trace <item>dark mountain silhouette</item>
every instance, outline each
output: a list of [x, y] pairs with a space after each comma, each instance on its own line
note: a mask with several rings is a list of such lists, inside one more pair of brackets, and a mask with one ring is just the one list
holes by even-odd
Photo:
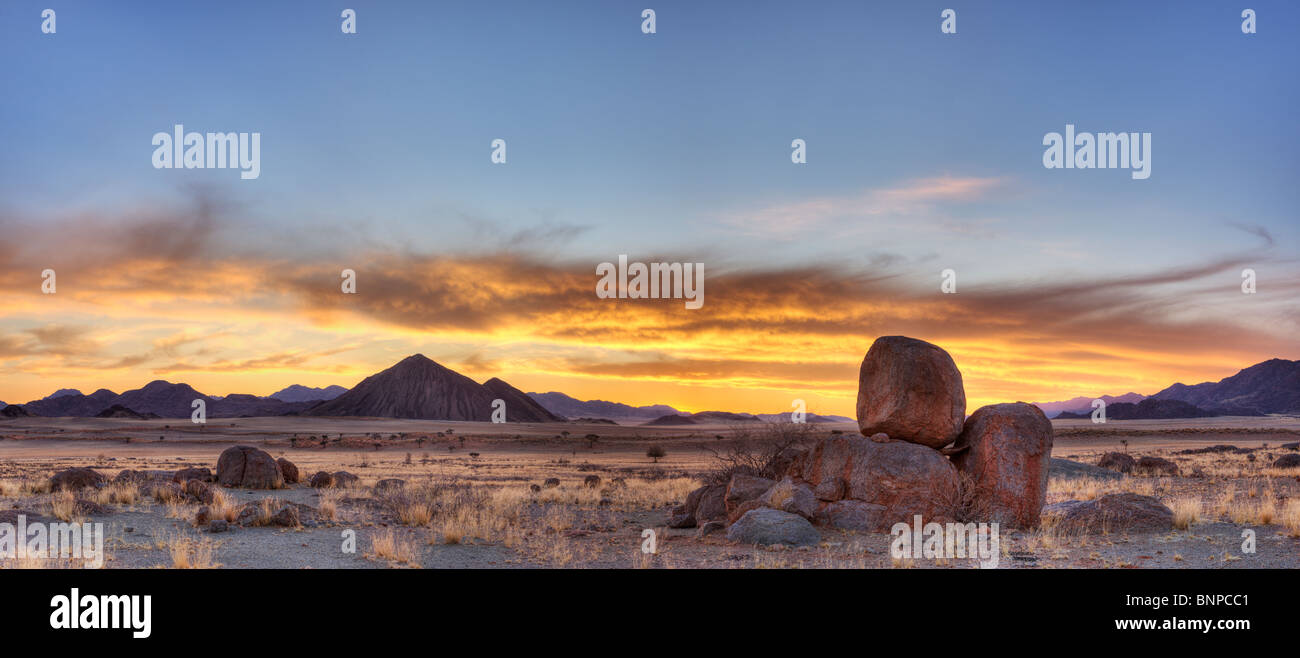
[[160, 417], [171, 418], [190, 417], [193, 410], [192, 402], [197, 399], [205, 400], [208, 416], [213, 415], [213, 405], [218, 401], [200, 393], [187, 384], [181, 383], [174, 384], [163, 380], [155, 380], [141, 388], [124, 392], [112, 400], [110, 405], [120, 405], [141, 414], [155, 414]]
[[483, 386], [491, 394], [494, 399], [501, 399], [505, 402], [506, 422], [563, 422], [565, 419], [553, 414], [531, 397], [498, 378], [494, 377], [484, 382]]
[[317, 403], [317, 401], [285, 402], [275, 398], [265, 398], [249, 394], [232, 394], [218, 399], [214, 399], [208, 403], [207, 412], [208, 417], [228, 418], [233, 417], [255, 417], [299, 414]]
[[5, 405], [4, 409], [0, 409], [0, 418], [12, 418], [33, 416], [22, 405]]
[[74, 389], [60, 389], [42, 399], [49, 400], [61, 397], [70, 396], [81, 396], [83, 395], [80, 390]]
[[688, 415], [668, 414], [643, 423], [646, 426], [675, 426], [696, 425], [700, 423]]
[[[1107, 404], [1105, 412], [1107, 420], [1138, 420], [1195, 418], [1215, 416], [1217, 414], [1178, 400], [1163, 400], [1152, 397], [1143, 400], [1137, 404], [1129, 403]], [[1092, 409], [1085, 412], [1063, 412], [1058, 415], [1057, 419], [1082, 418], [1091, 418]]]
[[306, 411], [304, 415], [321, 416], [362, 416], [474, 421], [490, 421], [493, 396], [486, 388], [470, 379], [431, 360], [421, 354], [415, 354], [381, 372], [367, 378], [347, 392], [332, 400], [320, 403]]
[[26, 406], [27, 410], [34, 415], [50, 417], [92, 417], [109, 406], [111, 401], [118, 395], [106, 389], [101, 389], [89, 395], [84, 395], [73, 389], [63, 389], [59, 392], [72, 391], [71, 393], [55, 394], [42, 399], [30, 402]]
[[104, 418], [119, 418], [142, 419], [158, 418], [157, 414], [141, 414], [120, 405], [115, 404], [96, 414], [95, 417]]
[[1068, 400], [1052, 402], [1037, 402], [1031, 403], [1040, 408], [1048, 418], [1058, 417], [1057, 414], [1064, 412], [1089, 416], [1092, 409], [1092, 400], [1101, 399], [1108, 405], [1119, 403], [1137, 403], [1148, 397], [1134, 392], [1130, 392], [1123, 395], [1117, 396], [1103, 395], [1096, 398], [1083, 396], [1078, 397]]
[[294, 384], [266, 397], [276, 399], [286, 402], [303, 402], [323, 400], [331, 400], [348, 391], [342, 386], [333, 385], [323, 388], [315, 388]]
[[1151, 397], [1158, 399], [1183, 401], [1223, 415], [1251, 412], [1262, 414], [1300, 414], [1300, 361], [1273, 359], [1249, 367], [1218, 382], [1207, 382], [1190, 386], [1178, 382]]
[[647, 420], [670, 414], [678, 414], [678, 410], [666, 405], [655, 405], [636, 407], [624, 404], [599, 400], [582, 401], [560, 392], [548, 392], [546, 393], [528, 393], [528, 395], [549, 411], [558, 416], [568, 418], [588, 417], [615, 420]]

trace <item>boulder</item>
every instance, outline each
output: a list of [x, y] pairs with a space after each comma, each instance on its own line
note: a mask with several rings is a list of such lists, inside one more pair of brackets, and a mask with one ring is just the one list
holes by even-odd
[[558, 478], [548, 478], [544, 480], [543, 487], [548, 488], [552, 488], [559, 487], [561, 483]]
[[184, 486], [184, 493], [193, 497], [205, 505], [213, 503], [215, 495], [211, 485], [200, 480], [195, 479], [185, 481]]
[[931, 343], [902, 336], [885, 336], [877, 339], [869, 349], [861, 365], [857, 403], [857, 415], [860, 432], [866, 437], [883, 432], [893, 439], [916, 443], [933, 448], [940, 448], [952, 442], [962, 432], [966, 403], [961, 374], [947, 352]]
[[380, 480], [375, 486], [375, 492], [378, 494], [397, 492], [405, 489], [407, 484], [405, 480], [393, 478]]
[[712, 485], [703, 488], [694, 514], [696, 524], [701, 525], [709, 521], [727, 521], [727, 513], [725, 498], [727, 487], [723, 485]]
[[811, 487], [807, 483], [797, 482], [787, 476], [772, 486], [763, 494], [758, 499], [764, 506], [799, 515], [810, 520], [814, 519], [818, 511], [818, 501]]
[[855, 500], [842, 500], [823, 504], [814, 517], [818, 524], [845, 530], [877, 532], [893, 525], [886, 516], [887, 511], [884, 506]]
[[1280, 457], [1273, 462], [1273, 468], [1300, 468], [1300, 454], [1288, 454]]
[[1043, 518], [1053, 521], [1058, 532], [1069, 534], [1109, 533], [1122, 532], [1169, 532], [1173, 526], [1173, 512], [1157, 499], [1132, 493], [1108, 494], [1091, 501], [1067, 501], [1046, 506], [1043, 511]]
[[208, 522], [208, 531], [211, 533], [220, 533], [225, 532], [229, 529], [229, 525], [227, 521], [223, 519], [214, 519]]
[[696, 535], [697, 539], [701, 539], [715, 532], [726, 529], [726, 525], [717, 521], [711, 521], [700, 526]]
[[1125, 453], [1115, 452], [1107, 452], [1099, 459], [1097, 466], [1122, 473], [1131, 473], [1136, 465], [1136, 461], [1132, 456]]
[[93, 469], [77, 467], [58, 471], [50, 478], [50, 489], [55, 492], [65, 490], [73, 491], [88, 488], [97, 488], [108, 482], [106, 477]]
[[1283, 444], [1280, 447], [1284, 449], [1296, 451], [1300, 451], [1300, 442], [1291, 443]]
[[756, 499], [763, 494], [776, 483], [771, 479], [738, 473], [732, 476], [726, 488], [725, 505], [729, 515], [742, 504]]
[[53, 518], [47, 517], [35, 512], [19, 509], [8, 509], [4, 510], [0, 510], [0, 523], [6, 523], [16, 527], [20, 516], [24, 518], [24, 522], [28, 524], [43, 523], [48, 524], [56, 521]]
[[997, 522], [1009, 528], [1033, 528], [1038, 526], [1041, 510], [1046, 498], [1053, 434], [1051, 423], [1037, 406], [1017, 402], [983, 406], [968, 418], [954, 448], [960, 451], [951, 459], [959, 473], [968, 477], [964, 485], [972, 488], [966, 497], [977, 522]]
[[174, 481], [174, 477], [173, 473], [168, 471], [148, 470], [140, 470], [124, 469], [115, 476], [112, 481], [121, 484], [142, 484], [150, 482]]
[[360, 480], [358, 476], [346, 471], [337, 471], [332, 474], [334, 486], [342, 488], [355, 486], [359, 484]]
[[600, 488], [601, 478], [597, 475], [589, 475], [584, 478], [584, 487], [592, 489]]
[[294, 463], [282, 457], [276, 460], [277, 465], [281, 473], [283, 480], [287, 483], [298, 483], [300, 480], [300, 474], [298, 469]]
[[210, 507], [203, 504], [196, 512], [194, 521], [194, 525], [198, 527], [206, 525], [212, 520]]
[[217, 480], [222, 486], [255, 489], [278, 489], [284, 487], [284, 479], [277, 464], [270, 454], [258, 448], [250, 446], [234, 446], [222, 452], [217, 462]]
[[319, 471], [312, 476], [308, 485], [314, 488], [332, 488], [334, 485], [334, 478], [332, 474], [324, 471]]
[[797, 546], [814, 545], [820, 542], [820, 535], [809, 521], [798, 515], [769, 508], [759, 508], [746, 513], [727, 529], [727, 539], [741, 544], [750, 545], [756, 544], [763, 545], [781, 544]]
[[767, 507], [763, 502], [757, 499], [753, 499], [744, 502], [732, 508], [728, 511], [727, 518], [727, 523], [733, 523], [750, 511], [761, 508]]
[[182, 485], [189, 480], [198, 480], [204, 482], [212, 482], [214, 477], [210, 469], [206, 468], [201, 468], [194, 467], [177, 470], [173, 476], [172, 481]]
[[1179, 467], [1173, 462], [1163, 458], [1152, 456], [1144, 456], [1137, 460], [1134, 471], [1140, 473], [1144, 473], [1154, 475], [1168, 475], [1177, 476], [1179, 473]]
[[887, 532], [895, 522], [909, 522], [918, 513], [926, 521], [944, 522], [953, 520], [954, 505], [960, 500], [958, 472], [951, 462], [938, 451], [918, 444], [898, 441], [877, 443], [861, 436], [842, 435], [823, 439], [792, 467], [791, 475], [807, 483], [818, 500], [829, 502], [850, 499], [881, 506], [882, 510], [872, 531]]

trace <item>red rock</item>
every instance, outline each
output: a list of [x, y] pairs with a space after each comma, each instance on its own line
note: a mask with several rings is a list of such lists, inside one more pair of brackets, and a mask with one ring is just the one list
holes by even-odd
[[1127, 454], [1118, 452], [1108, 452], [1103, 455], [1098, 462], [1099, 467], [1110, 469], [1122, 473], [1131, 473], [1136, 464], [1136, 460], [1131, 456]]
[[864, 437], [846, 435], [827, 438], [814, 445], [810, 451], [792, 467], [792, 474], [812, 487], [814, 495], [823, 502], [849, 499], [881, 506], [873, 531], [887, 532], [894, 523], [908, 522], [919, 513], [926, 521], [944, 522], [953, 520], [953, 506], [959, 499], [958, 475], [955, 467], [938, 451], [918, 444], [896, 441], [877, 443]]
[[334, 486], [334, 479], [332, 474], [324, 471], [320, 471], [313, 475], [309, 483], [312, 488], [330, 488]]
[[1163, 458], [1151, 456], [1145, 456], [1138, 459], [1134, 468], [1134, 472], [1139, 473], [1145, 473], [1155, 475], [1166, 475], [1177, 476], [1179, 473], [1179, 467], [1173, 462]]
[[286, 483], [298, 483], [300, 479], [299, 471], [295, 464], [285, 458], [281, 457], [276, 462], [283, 478]]
[[883, 432], [893, 439], [939, 448], [952, 442], [962, 430], [966, 403], [961, 374], [947, 352], [928, 342], [901, 336], [887, 336], [876, 339], [866, 355], [860, 369], [857, 408], [859, 428], [864, 437]]
[[757, 499], [775, 484], [774, 480], [743, 474], [734, 474], [728, 484], [724, 500], [729, 517], [734, 516], [734, 511], [744, 503]]
[[974, 513], [980, 518], [968, 519], [977, 522], [998, 522], [1009, 528], [1033, 528], [1038, 526], [1047, 491], [1053, 433], [1052, 424], [1038, 407], [1020, 402], [983, 406], [970, 416], [954, 447], [960, 451], [951, 459], [959, 472], [968, 476], [966, 484], [975, 488], [969, 497], [973, 502]]
[[107, 482], [107, 478], [93, 469], [77, 467], [63, 470], [56, 473], [50, 478], [50, 487], [52, 491], [68, 490], [72, 491], [87, 488], [93, 488], [101, 486]]
[[217, 469], [217, 479], [220, 484], [227, 487], [239, 487], [253, 489], [278, 489], [284, 487], [284, 480], [279, 467], [271, 455], [260, 449], [250, 446], [234, 446], [222, 452], [218, 460]]
[[1092, 501], [1067, 501], [1046, 506], [1043, 511], [1044, 518], [1052, 519], [1058, 532], [1070, 534], [1129, 532], [1165, 532], [1172, 529], [1173, 512], [1157, 499], [1132, 493], [1108, 494]]

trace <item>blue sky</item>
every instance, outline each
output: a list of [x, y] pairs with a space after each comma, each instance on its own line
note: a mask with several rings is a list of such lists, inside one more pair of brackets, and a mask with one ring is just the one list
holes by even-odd
[[[1261, 270], [1261, 304], [1169, 302], [1160, 311], [1183, 320], [1216, 313], [1287, 331], [1300, 323], [1294, 304], [1300, 229], [1300, 130], [1294, 117], [1300, 104], [1300, 4], [1257, 1], [1258, 34], [1243, 35], [1239, 5], [1220, 2], [358, 2], [103, 3], [43, 0], [0, 5], [0, 139], [0, 225], [19, 238], [47, 226], [88, 218], [129, 226], [141, 216], [184, 210], [198, 190], [219, 202], [225, 248], [269, 247], [290, 260], [363, 248], [396, 253], [459, 254], [515, 249], [580, 271], [617, 258], [707, 261], [711, 273], [808, 266], [900, 278], [916, 289], [936, 289], [939, 269], [956, 268], [963, 286], [1012, 288], [1049, 280], [1059, 285], [1168, 272], [1224, 260]], [[179, 123], [188, 130], [261, 132], [261, 178], [243, 182], [233, 170], [153, 170], [151, 136]], [[1138, 182], [1121, 170], [1045, 170], [1042, 137], [1069, 124], [1085, 132], [1151, 132], [1152, 176]], [[1235, 293], [1238, 273], [1230, 268], [1201, 279], [1155, 283]], [[340, 33], [340, 11], [347, 6], [358, 13], [358, 35]], [[46, 6], [57, 10], [57, 35], [42, 35], [40, 13]], [[490, 142], [507, 139], [509, 164], [490, 164]], [[940, 34], [940, 11], [957, 10], [958, 34]], [[808, 164], [791, 164], [790, 141], [807, 140]], [[657, 10], [657, 34], [641, 34], [641, 9]], [[22, 330], [60, 317], [31, 315], [7, 323]]]

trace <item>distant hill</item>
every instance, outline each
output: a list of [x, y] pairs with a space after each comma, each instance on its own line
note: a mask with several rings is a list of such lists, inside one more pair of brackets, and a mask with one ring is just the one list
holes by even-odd
[[1249, 367], [1217, 382], [1207, 382], [1190, 386], [1181, 383], [1177, 383], [1151, 396], [1158, 399], [1183, 401], [1221, 415], [1239, 415], [1245, 412], [1264, 414], [1300, 414], [1300, 361], [1273, 359]]
[[486, 381], [483, 385], [495, 399], [502, 399], [505, 403], [505, 417], [507, 422], [563, 422], [565, 419], [556, 415], [549, 411], [534, 399], [499, 378], [494, 377]]
[[174, 418], [189, 417], [193, 411], [192, 402], [197, 399], [204, 399], [209, 417], [213, 415], [214, 405], [218, 401], [201, 394], [187, 384], [181, 383], [174, 384], [163, 380], [155, 380], [141, 388], [127, 391], [113, 399], [110, 405], [120, 405], [141, 414], [155, 414], [160, 417]]
[[70, 396], [81, 396], [83, 395], [80, 390], [74, 389], [60, 389], [42, 399], [49, 400], [61, 397]]
[[523, 394], [499, 379], [490, 389], [417, 353], [381, 372], [367, 378], [347, 392], [332, 400], [317, 404], [303, 413], [315, 416], [364, 416], [472, 421], [490, 421], [493, 399], [511, 397], [517, 404], [507, 403], [507, 422], [522, 417], [534, 418], [531, 422], [550, 420], [539, 413], [546, 410], [533, 407], [517, 397]]
[[95, 417], [104, 418], [120, 418], [143, 419], [158, 418], [157, 414], [141, 414], [120, 405], [112, 405], [95, 415]]
[[331, 400], [346, 392], [349, 389], [336, 385], [332, 385], [322, 388], [307, 387], [302, 385], [294, 384], [266, 397], [276, 399], [286, 402], [302, 402], [324, 400]]
[[679, 412], [668, 405], [655, 405], [636, 407], [620, 403], [597, 400], [581, 401], [560, 392], [549, 392], [545, 393], [528, 393], [528, 395], [553, 414], [567, 418], [583, 417], [630, 421], [644, 421]]
[[30, 402], [26, 406], [27, 410], [34, 415], [50, 417], [91, 417], [108, 407], [118, 394], [106, 389], [100, 389], [89, 395], [83, 395], [74, 389], [63, 389], [59, 392], [72, 392], [61, 394], [57, 393], [42, 399]]
[[1048, 418], [1053, 418], [1063, 412], [1069, 412], [1073, 414], [1091, 415], [1092, 401], [1096, 399], [1101, 399], [1108, 405], [1119, 403], [1137, 403], [1146, 398], [1146, 396], [1133, 392], [1118, 396], [1103, 395], [1095, 398], [1082, 396], [1063, 401], [1049, 402], [1034, 402], [1033, 405], [1039, 407]]
[[[1105, 412], [1107, 420], [1141, 420], [1195, 418], [1215, 416], [1216, 414], [1182, 401], [1147, 398], [1136, 404], [1130, 403], [1107, 404]], [[1058, 415], [1057, 419], [1082, 418], [1090, 418], [1093, 410], [1089, 408], [1086, 412], [1063, 412]]]
[[646, 426], [675, 426], [696, 425], [701, 424], [689, 415], [668, 414], [643, 423]]
[[11, 418], [32, 416], [23, 406], [10, 404], [0, 409], [0, 418]]

